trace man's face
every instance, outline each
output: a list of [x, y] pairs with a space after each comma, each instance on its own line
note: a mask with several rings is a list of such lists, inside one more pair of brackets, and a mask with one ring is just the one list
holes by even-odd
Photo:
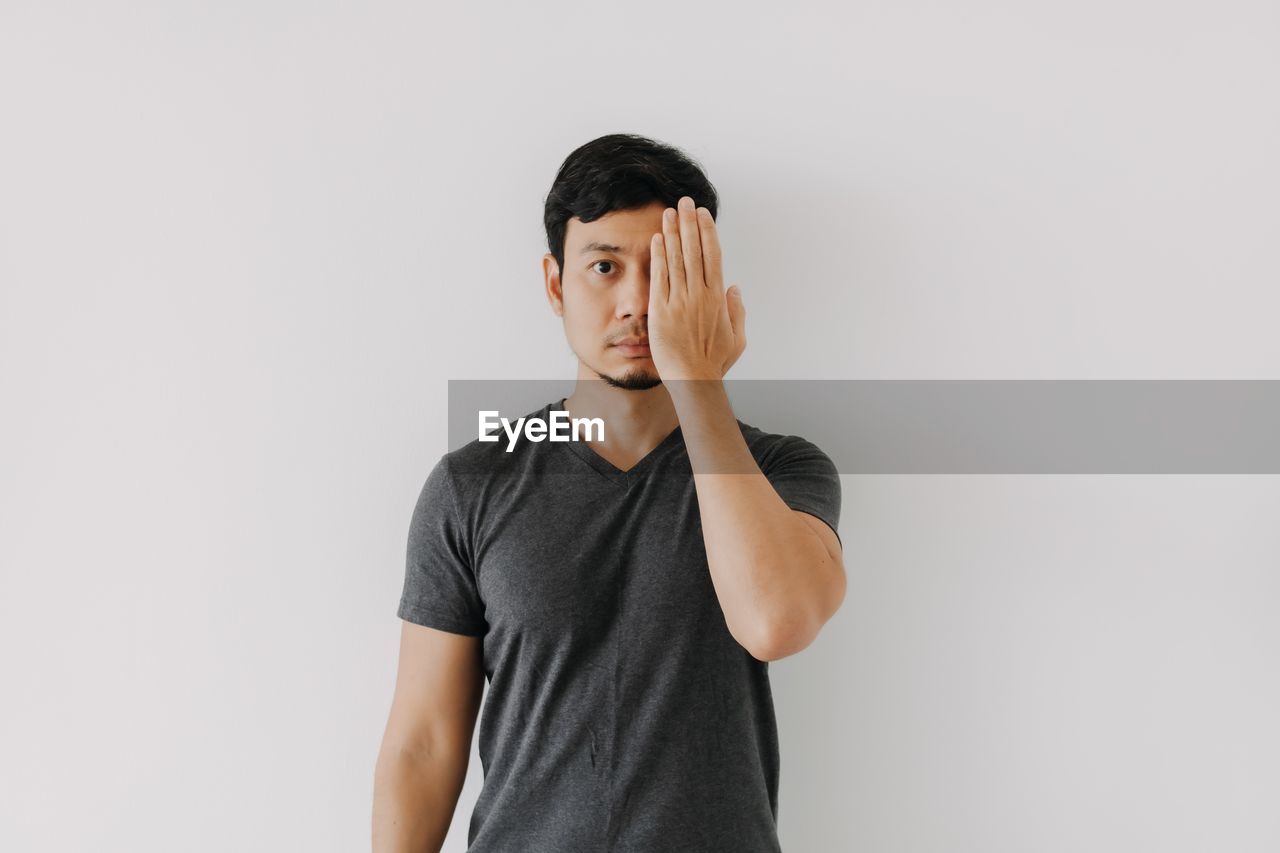
[[[568, 342], [583, 366], [613, 386], [637, 390], [652, 388], [661, 383], [647, 346], [647, 322], [650, 275], [650, 239], [662, 229], [663, 203], [655, 202], [636, 210], [614, 211], [588, 224], [571, 217], [566, 226], [563, 270], [557, 271], [555, 260], [548, 252], [543, 261], [547, 296], [557, 314], [563, 318]], [[646, 345], [630, 346], [639, 341]]]

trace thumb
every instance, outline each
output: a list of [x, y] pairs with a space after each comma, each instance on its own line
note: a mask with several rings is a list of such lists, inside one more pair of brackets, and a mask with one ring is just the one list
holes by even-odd
[[729, 289], [728, 307], [730, 322], [735, 338], [740, 338], [744, 335], [745, 319], [746, 313], [742, 298], [741, 290], [738, 285], [733, 285]]

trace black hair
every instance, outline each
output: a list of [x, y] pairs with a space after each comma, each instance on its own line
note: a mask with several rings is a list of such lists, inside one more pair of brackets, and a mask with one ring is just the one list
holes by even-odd
[[690, 196], [698, 206], [707, 208], [714, 220], [718, 212], [718, 195], [698, 163], [678, 148], [640, 135], [618, 133], [602, 136], [582, 145], [569, 154], [559, 170], [544, 203], [544, 224], [549, 249], [562, 273], [564, 268], [564, 243], [568, 220], [575, 216], [584, 222], [591, 222], [613, 211], [640, 208], [658, 200], [668, 207], [676, 207], [681, 196]]

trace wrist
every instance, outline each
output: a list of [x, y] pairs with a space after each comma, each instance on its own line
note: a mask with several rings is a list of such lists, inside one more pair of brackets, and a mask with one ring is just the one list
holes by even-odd
[[681, 372], [669, 377], [662, 373], [663, 383], [677, 407], [683, 402], [697, 402], [728, 397], [722, 377], [706, 372]]
[[666, 382], [686, 383], [702, 385], [720, 382], [724, 374], [708, 364], [701, 365], [690, 365], [670, 366], [665, 369], [659, 368], [659, 376]]

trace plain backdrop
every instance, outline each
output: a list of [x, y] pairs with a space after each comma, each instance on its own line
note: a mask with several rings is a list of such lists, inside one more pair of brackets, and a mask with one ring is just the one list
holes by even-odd
[[[574, 360], [541, 290], [542, 202], [562, 158], [604, 132], [640, 132], [685, 148], [718, 186], [728, 282], [742, 285], [750, 343], [735, 378], [1279, 378], [1280, 8], [1263, 0], [782, 4], [672, 3], [36, 2], [5, 0], [0, 12], [0, 848], [17, 851], [348, 851], [368, 848], [373, 766], [393, 687], [405, 540], [414, 498], [444, 446], [447, 379], [573, 377]], [[1275, 476], [845, 476], [842, 530], [850, 582], [845, 605], [809, 650], [771, 666], [782, 741], [781, 836], [787, 852], [1272, 851], [1280, 848], [1280, 487]], [[462, 851], [481, 772], [474, 758], [445, 851]]]

